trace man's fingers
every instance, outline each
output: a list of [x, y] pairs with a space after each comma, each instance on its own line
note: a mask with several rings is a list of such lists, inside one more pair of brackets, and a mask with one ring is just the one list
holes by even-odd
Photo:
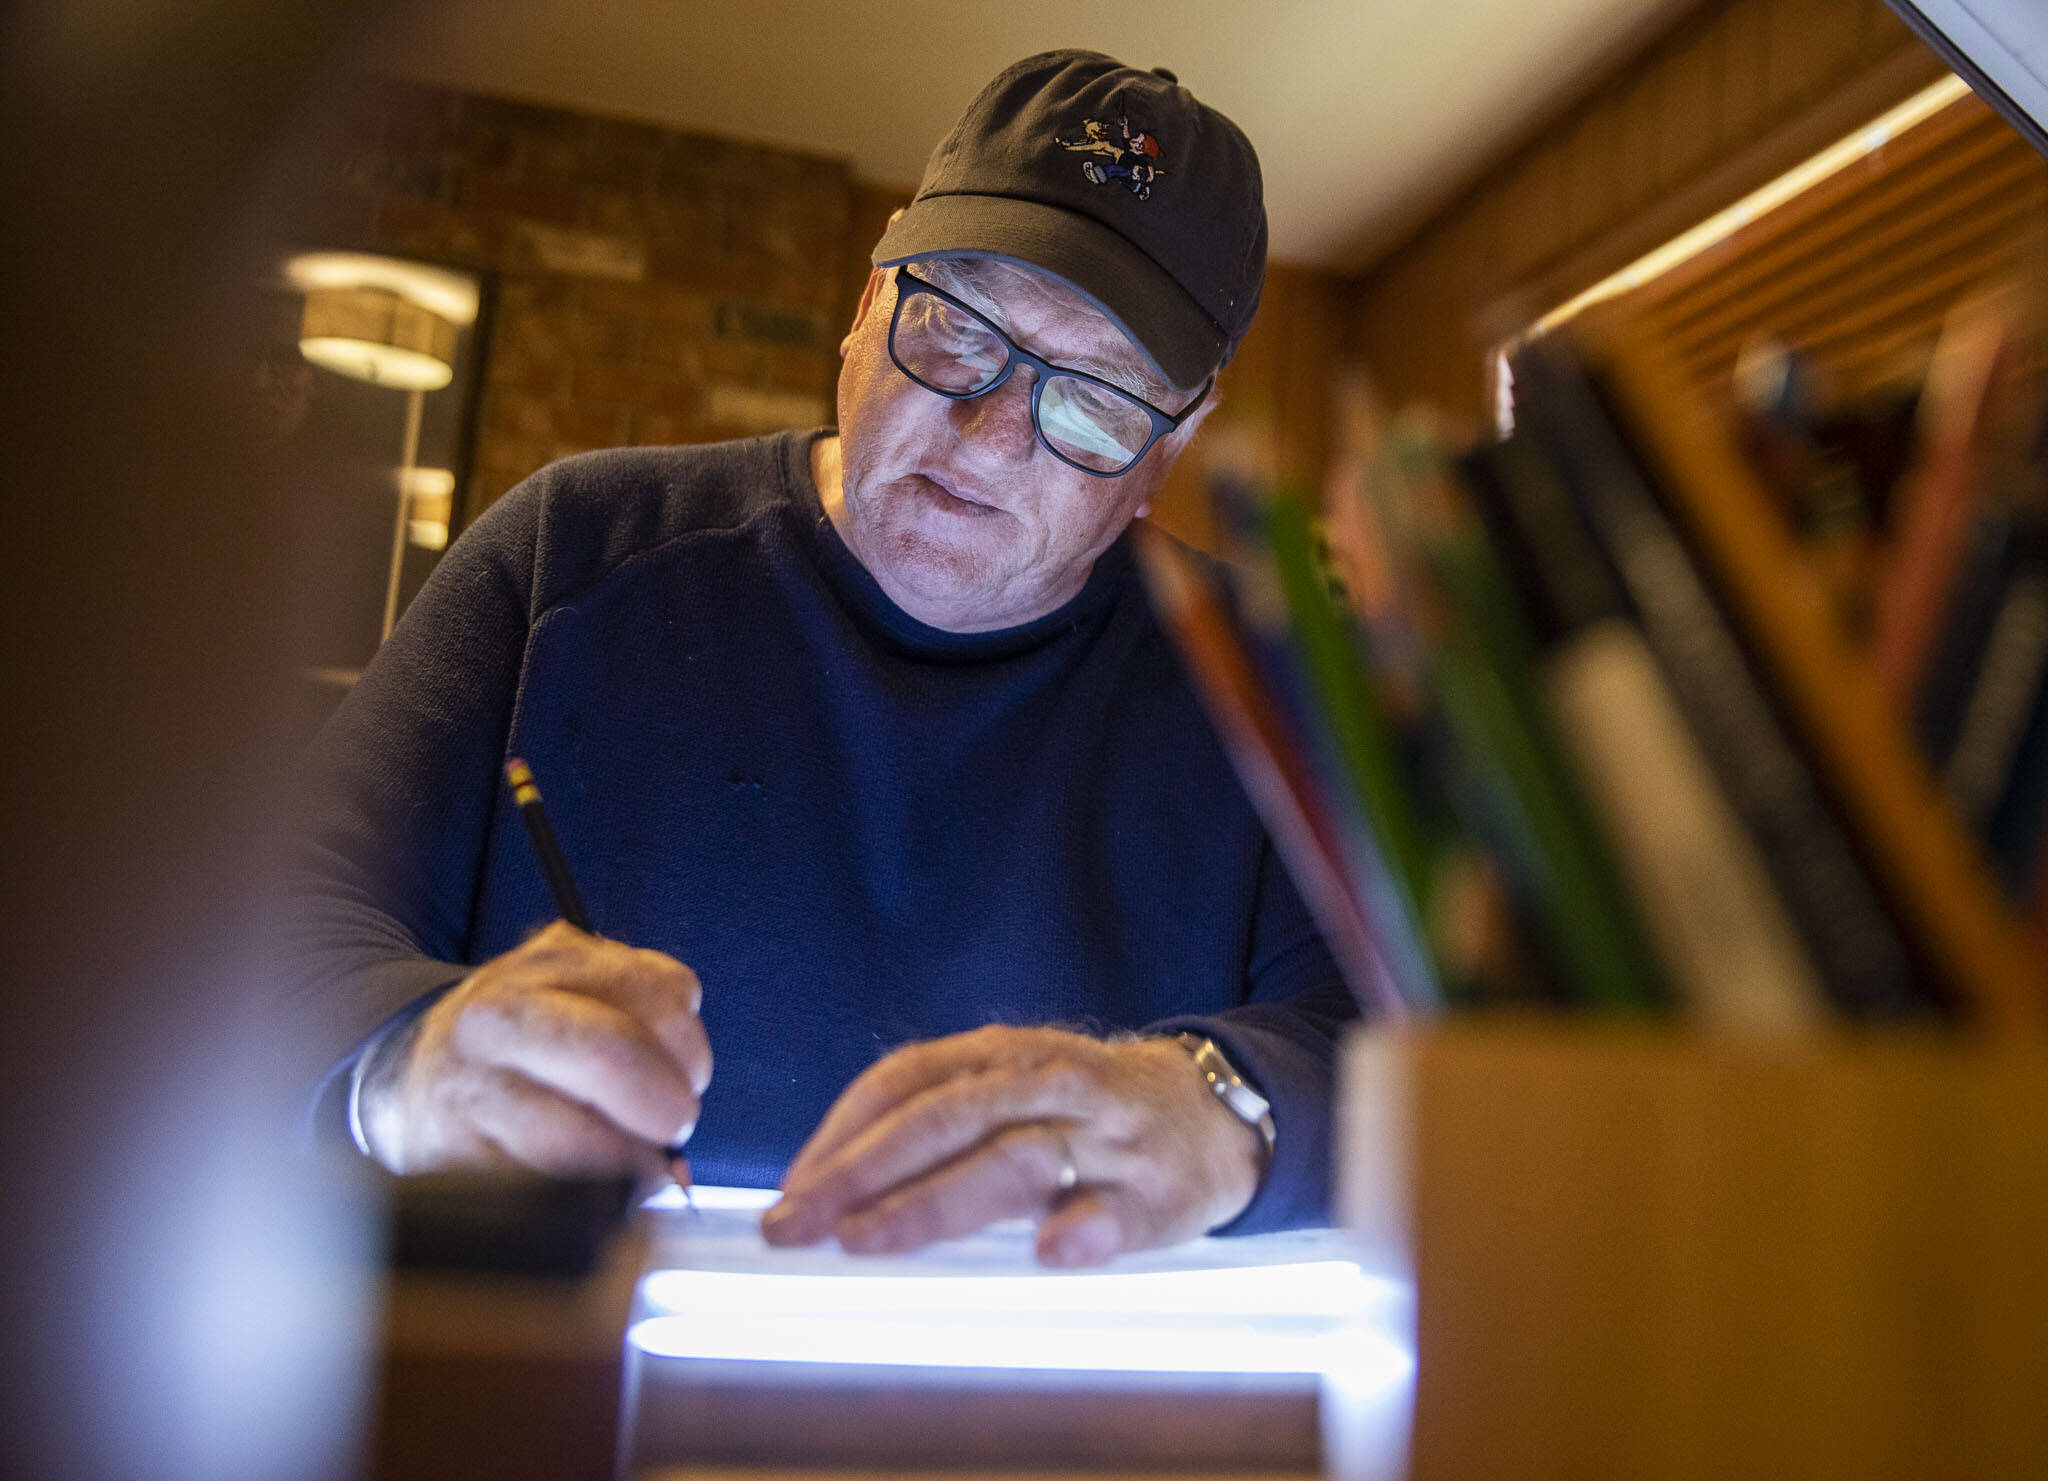
[[851, 1253], [899, 1253], [970, 1233], [1000, 1219], [1041, 1215], [1062, 1195], [1062, 1172], [1069, 1155], [1069, 1133], [1046, 1123], [1029, 1123], [1006, 1128], [957, 1160], [892, 1193], [865, 1209], [839, 1218], [834, 1228], [842, 1246]]
[[1003, 1126], [1022, 1122], [1061, 1119], [1093, 1122], [1111, 1113], [1115, 1106], [1089, 1071], [1069, 1060], [1054, 1060], [1024, 1068], [1001, 1067], [962, 1076], [920, 1091], [864, 1128], [831, 1154], [784, 1180], [785, 1195], [802, 1204], [815, 1205], [808, 1217], [827, 1230], [842, 1213], [858, 1209], [898, 1185], [960, 1155]]
[[663, 1147], [681, 1140], [698, 1120], [699, 1104], [683, 1070], [638, 1019], [612, 1005], [573, 992], [540, 989], [477, 1001], [463, 1015], [456, 1032], [463, 1050], [477, 1060], [508, 1068], [591, 1108], [641, 1140]]
[[564, 926], [565, 936], [557, 936], [552, 929], [535, 938], [538, 956], [549, 964], [550, 986], [591, 996], [621, 1009], [640, 1020], [685, 1073], [693, 1091], [701, 1098], [712, 1077], [712, 1053], [699, 1016], [703, 991], [694, 971], [667, 954], [582, 935]]
[[909, 1046], [887, 1056], [855, 1079], [843, 1092], [787, 1170], [784, 1186], [811, 1176], [814, 1169], [881, 1116], [918, 1093], [953, 1077], [1024, 1059], [1023, 1048], [1036, 1035], [1034, 1031], [995, 1026]]
[[1148, 1248], [1163, 1241], [1156, 1237], [1157, 1216], [1127, 1184], [1104, 1184], [1079, 1189], [1065, 1200], [1040, 1224], [1036, 1241], [1037, 1256], [1044, 1265], [1079, 1266], [1099, 1264], [1126, 1250]]
[[485, 1083], [471, 1116], [477, 1127], [503, 1154], [529, 1170], [553, 1176], [572, 1177], [626, 1173], [644, 1177], [665, 1172], [665, 1160], [658, 1150], [622, 1131], [616, 1124], [594, 1110], [508, 1069], [485, 1071]]

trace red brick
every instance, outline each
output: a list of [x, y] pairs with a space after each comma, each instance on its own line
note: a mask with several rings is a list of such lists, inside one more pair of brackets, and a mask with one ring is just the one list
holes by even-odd
[[669, 445], [689, 443], [703, 440], [700, 420], [693, 414], [659, 410], [642, 410], [635, 413], [628, 439], [628, 445]]
[[519, 303], [500, 305], [496, 335], [498, 346], [544, 365], [564, 365], [575, 352], [575, 321], [579, 318], [572, 309], [539, 309]]
[[668, 325], [655, 324], [648, 327], [642, 351], [643, 362], [650, 365], [681, 370], [693, 376], [702, 376], [703, 370], [700, 348], [708, 337], [697, 330]]
[[489, 355], [489, 380], [492, 385], [519, 390], [543, 397], [551, 397], [560, 392], [566, 379], [566, 369], [561, 363], [536, 360], [498, 346]]
[[636, 404], [661, 395], [673, 377], [647, 374], [641, 371], [603, 363], [577, 363], [573, 370], [573, 389], [576, 396], [620, 404]]
[[760, 254], [735, 255], [709, 252], [694, 244], [650, 243], [647, 274], [657, 282], [689, 285], [700, 290], [762, 296], [772, 293], [778, 284], [777, 266]]
[[497, 299], [500, 305], [557, 310], [569, 308], [575, 296], [575, 285], [572, 280], [561, 275], [537, 271], [508, 271], [501, 274], [497, 283]]
[[461, 177], [456, 199], [468, 210], [570, 226], [582, 224], [584, 212], [584, 194], [575, 188], [514, 182], [492, 173], [473, 173]]
[[553, 408], [554, 432], [557, 437], [593, 446], [612, 446], [621, 443], [629, 415], [627, 408], [606, 402], [577, 402], [566, 404], [557, 403]]
[[583, 285], [582, 301], [585, 312], [617, 315], [640, 322], [657, 322], [688, 326], [702, 333], [711, 333], [716, 302], [702, 291], [655, 283], [626, 283], [594, 279]]
[[483, 423], [488, 429], [518, 437], [552, 437], [556, 431], [555, 409], [548, 399], [531, 393], [492, 384], [485, 395], [483, 409]]
[[543, 438], [530, 438], [496, 432], [485, 426], [479, 432], [476, 451], [476, 463], [479, 470], [495, 476], [504, 476], [516, 481], [542, 465], [549, 457], [550, 442]]

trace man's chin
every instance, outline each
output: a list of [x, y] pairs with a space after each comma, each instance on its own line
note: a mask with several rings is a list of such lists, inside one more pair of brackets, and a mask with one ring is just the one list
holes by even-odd
[[954, 606], [973, 603], [978, 596], [999, 586], [1000, 552], [988, 548], [992, 541], [952, 538], [915, 526], [890, 532], [878, 553], [883, 569], [875, 573], [892, 596], [911, 599], [920, 605]]

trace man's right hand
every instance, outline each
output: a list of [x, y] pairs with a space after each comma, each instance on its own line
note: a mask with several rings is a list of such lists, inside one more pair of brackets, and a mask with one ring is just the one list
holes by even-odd
[[697, 1122], [700, 1098], [711, 1078], [712, 1054], [698, 1014], [701, 994], [696, 974], [670, 956], [597, 938], [559, 921], [520, 946], [482, 965], [430, 1009], [397, 1041], [381, 1045], [364, 1075], [360, 1105], [365, 1136], [376, 1158], [392, 1171], [406, 1173], [466, 1167], [519, 1166], [553, 1175], [675, 1171], [661, 1150], [685, 1142]]

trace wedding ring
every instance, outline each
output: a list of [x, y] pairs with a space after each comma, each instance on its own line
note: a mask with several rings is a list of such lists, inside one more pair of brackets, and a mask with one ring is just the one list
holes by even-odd
[[1056, 1180], [1057, 1190], [1063, 1193], [1075, 1187], [1079, 1180], [1079, 1173], [1068, 1138], [1057, 1126], [1047, 1126], [1055, 1142], [1060, 1158], [1060, 1162]]

